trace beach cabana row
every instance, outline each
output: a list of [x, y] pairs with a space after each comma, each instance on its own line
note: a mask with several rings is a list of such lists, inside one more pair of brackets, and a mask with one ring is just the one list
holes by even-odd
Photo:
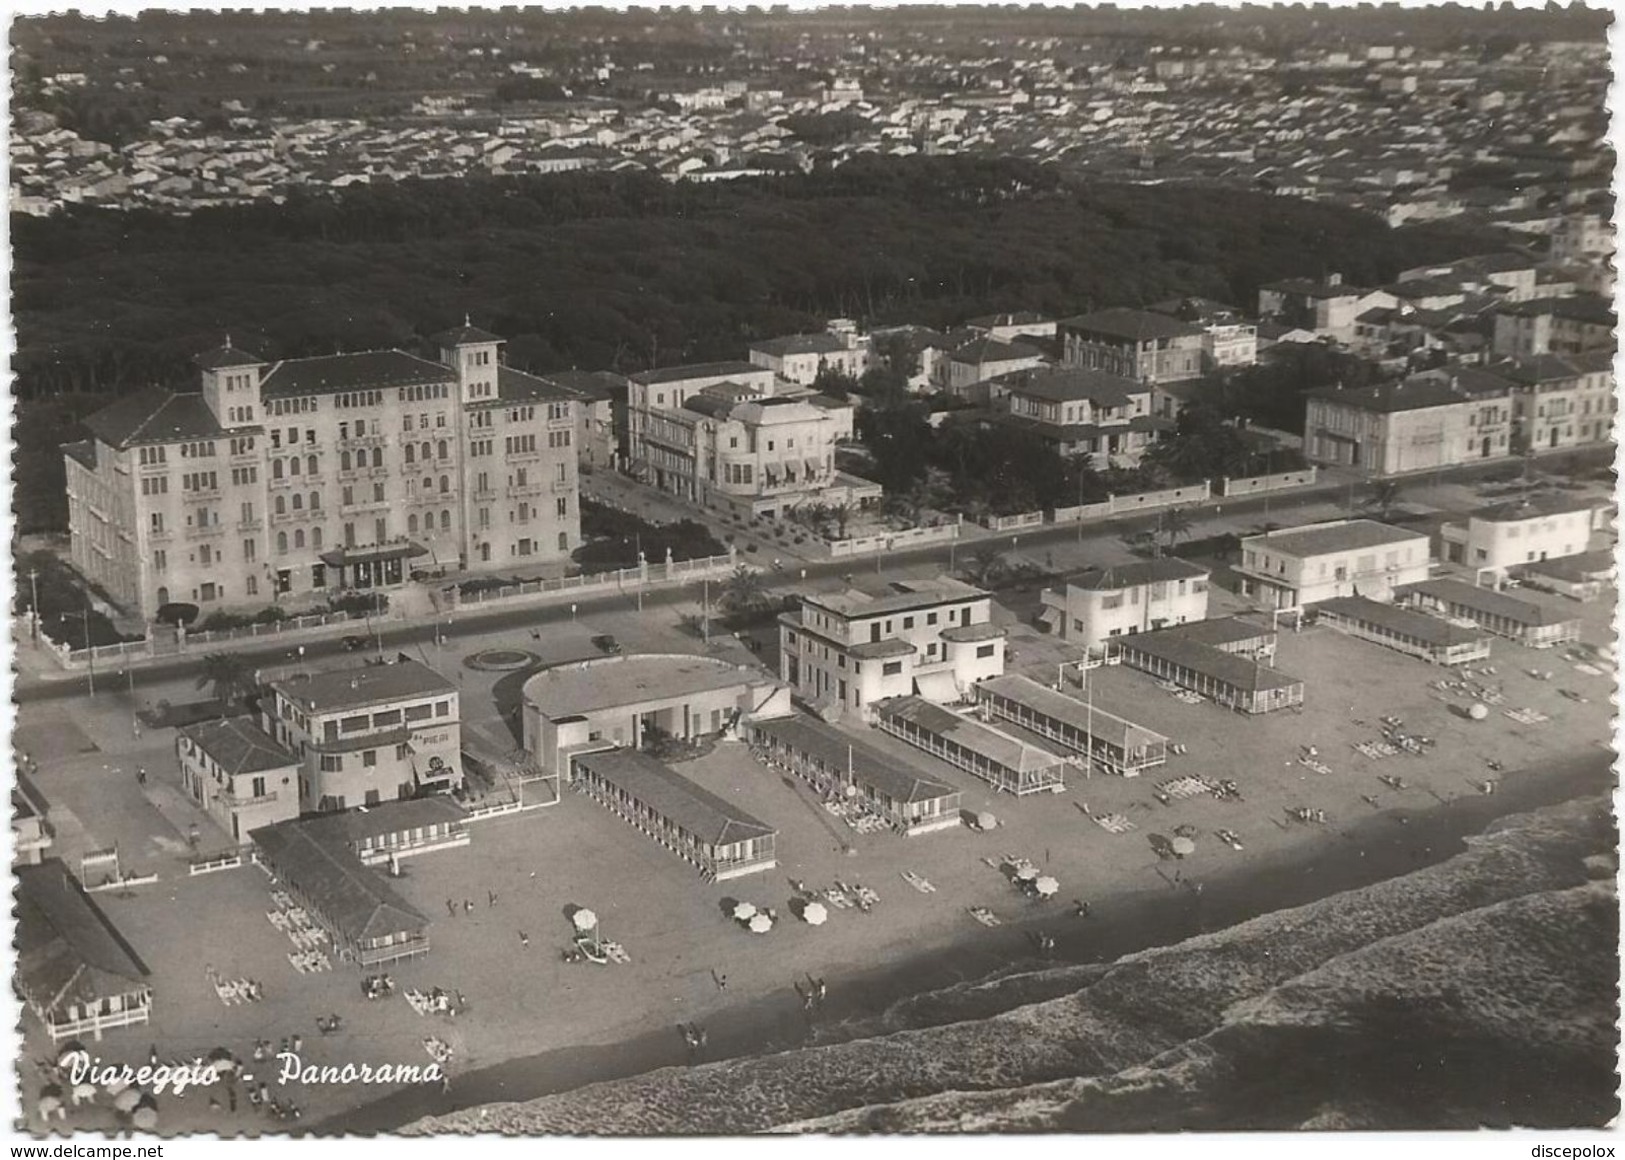
[[1491, 644], [1489, 634], [1480, 628], [1461, 626], [1427, 614], [1374, 601], [1364, 597], [1344, 597], [1321, 602], [1312, 610], [1316, 621], [1343, 633], [1437, 664], [1452, 665], [1468, 663], [1489, 657]]
[[886, 820], [896, 832], [909, 836], [960, 826], [960, 789], [935, 780], [821, 721], [798, 716], [755, 721], [750, 725], [750, 740], [786, 769], [822, 795], [856, 802]]
[[1168, 745], [1167, 737], [1019, 674], [1009, 674], [980, 681], [974, 687], [975, 700], [996, 718], [1007, 721], [1071, 751], [1088, 756], [1109, 771], [1129, 778], [1166, 762]]
[[1031, 745], [980, 722], [956, 714], [914, 695], [883, 700], [874, 706], [877, 727], [1002, 790], [1020, 796], [1040, 792], [1063, 792], [1066, 760], [1036, 745]]

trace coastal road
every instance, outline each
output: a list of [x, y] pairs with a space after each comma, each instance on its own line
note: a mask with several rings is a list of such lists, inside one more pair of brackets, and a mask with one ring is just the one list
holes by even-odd
[[[952, 567], [971, 553], [987, 548], [1024, 554], [1059, 545], [1115, 544], [1124, 534], [1155, 529], [1158, 517], [1154, 514], [1117, 518], [1098, 523], [1054, 525], [901, 551], [803, 564], [796, 560], [775, 571], [771, 557], [744, 559], [745, 563], [763, 568], [769, 591], [782, 592], [823, 585], [847, 575], [895, 573], [930, 564]], [[1354, 482], [1338, 481], [1282, 495], [1266, 495], [1190, 506], [1197, 538], [1205, 521], [1221, 517], [1227, 524], [1240, 517], [1257, 517], [1256, 523], [1292, 523], [1291, 515], [1305, 507], [1339, 501], [1352, 512], [1361, 489]], [[571, 622], [571, 605], [562, 603], [485, 611], [462, 610], [450, 615], [443, 627], [448, 641], [510, 630], [524, 630]], [[198, 676], [207, 650], [139, 664], [133, 676], [116, 664], [97, 672], [95, 680], [105, 688], [142, 689]], [[20, 703], [47, 702], [89, 695], [89, 677], [79, 674], [52, 680], [19, 675], [13, 698]], [[373, 646], [356, 652], [357, 657], [421, 646], [435, 647], [435, 624], [379, 627]], [[574, 616], [622, 615], [638, 607], [635, 588], [621, 592], [578, 599]], [[1507, 468], [1505, 460], [1455, 468], [1399, 481], [1405, 486], [1419, 487], [1442, 481], [1464, 483]], [[696, 581], [686, 585], [647, 589], [643, 596], [644, 610], [700, 603], [701, 583]], [[283, 641], [272, 646], [231, 650], [251, 668], [285, 664], [295, 657], [295, 647]], [[306, 659], [322, 659], [347, 653], [341, 634], [328, 639], [302, 638]], [[369, 633], [361, 621], [343, 629], [343, 636]]]

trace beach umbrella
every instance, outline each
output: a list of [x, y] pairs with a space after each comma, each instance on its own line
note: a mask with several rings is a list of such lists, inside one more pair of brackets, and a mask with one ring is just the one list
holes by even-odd
[[996, 816], [989, 812], [979, 812], [976, 817], [976, 823], [979, 829], [986, 830], [990, 830], [996, 827], [997, 821]]
[[1058, 893], [1059, 883], [1055, 878], [1048, 876], [1044, 876], [1037, 879], [1033, 886], [1040, 896], [1050, 896]]
[[114, 1106], [118, 1111], [128, 1113], [133, 1111], [140, 1103], [142, 1096], [140, 1089], [132, 1086], [119, 1091], [114, 1100]]
[[598, 925], [598, 919], [594, 912], [585, 908], [580, 908], [573, 914], [572, 921], [576, 930], [584, 932], [592, 930]]
[[1474, 703], [1468, 710], [1468, 716], [1475, 721], [1484, 721], [1489, 715], [1489, 711], [1486, 705], [1479, 703]]
[[130, 1084], [119, 1075], [107, 1080], [104, 1087], [108, 1094], [116, 1097], [120, 1095], [125, 1091], [130, 1089]]
[[749, 902], [743, 901], [737, 903], [733, 909], [733, 916], [737, 921], [745, 922], [757, 915], [757, 908]]
[[1171, 848], [1176, 855], [1183, 856], [1193, 853], [1195, 850], [1195, 844], [1191, 839], [1184, 837], [1176, 837], [1171, 844]]
[[765, 914], [757, 913], [749, 920], [748, 926], [750, 930], [755, 933], [765, 933], [771, 930], [773, 925], [772, 920], [768, 918]]
[[1039, 872], [1035, 867], [1029, 866], [1019, 867], [1014, 877], [1019, 881], [1033, 881], [1039, 877]]
[[156, 1129], [158, 1122], [158, 1113], [155, 1107], [148, 1105], [139, 1107], [133, 1114], [132, 1123], [135, 1128], [148, 1131]]
[[811, 902], [806, 905], [802, 913], [802, 917], [808, 924], [816, 926], [821, 925], [827, 920], [828, 914], [827, 910], [821, 903]]

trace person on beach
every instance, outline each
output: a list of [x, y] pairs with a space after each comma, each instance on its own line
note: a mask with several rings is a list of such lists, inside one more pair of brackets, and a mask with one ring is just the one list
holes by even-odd
[[463, 903], [464, 914], [471, 914], [474, 908], [471, 900], [465, 899]]
[[497, 897], [497, 892], [488, 890], [488, 908], [494, 907]]
[[529, 943], [529, 937], [526, 932], [520, 931], [519, 936], [522, 948], [528, 949]]
[[446, 903], [449, 915], [455, 918], [457, 914], [457, 910], [453, 901], [448, 899]]
[[727, 985], [727, 976], [724, 974], [720, 974], [713, 969], [711, 973], [715, 984], [719, 992], [726, 991]]

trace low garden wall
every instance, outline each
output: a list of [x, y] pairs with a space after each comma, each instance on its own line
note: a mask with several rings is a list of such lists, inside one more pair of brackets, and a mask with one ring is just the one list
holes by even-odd
[[960, 525], [956, 522], [931, 527], [917, 528], [826, 542], [828, 553], [831, 558], [840, 558], [878, 553], [884, 551], [897, 551], [956, 540], [960, 534]]
[[1318, 477], [1318, 468], [1312, 466], [1304, 470], [1278, 474], [1234, 479], [1222, 478], [1219, 482], [1219, 494], [1225, 497], [1236, 497], [1260, 494], [1283, 489], [1314, 485]]

